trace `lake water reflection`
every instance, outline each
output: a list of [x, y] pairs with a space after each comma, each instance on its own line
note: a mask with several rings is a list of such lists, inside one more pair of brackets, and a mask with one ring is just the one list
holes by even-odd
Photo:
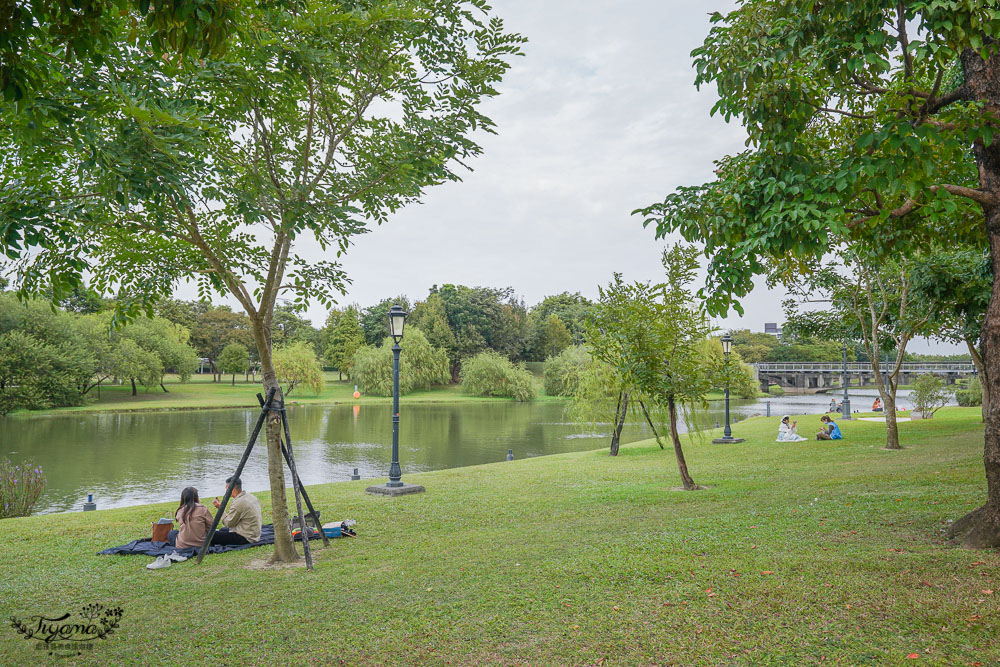
[[[0, 456], [19, 462], [30, 459], [44, 466], [48, 487], [36, 510], [41, 513], [78, 510], [90, 492], [101, 509], [174, 500], [185, 486], [193, 485], [207, 498], [224, 493], [224, 481], [234, 470], [259, 413], [249, 409], [195, 411], [69, 414], [0, 418]], [[400, 433], [400, 456], [404, 474], [503, 461], [509, 448], [519, 458], [607, 447], [607, 430], [570, 422], [566, 415], [567, 402], [541, 401], [530, 403], [499, 402], [403, 405]], [[356, 467], [364, 479], [386, 475], [391, 451], [391, 407], [386, 405], [289, 406], [291, 432], [300, 473], [307, 484], [348, 480]], [[828, 395], [772, 399], [772, 414], [821, 412], [829, 403]], [[253, 491], [268, 489], [265, 446], [259, 441], [243, 475], [245, 487]], [[767, 411], [765, 399], [733, 402], [732, 417], [737, 420]], [[630, 423], [622, 434], [624, 443], [652, 436], [647, 425]], [[702, 426], [723, 421], [721, 401], [697, 417]], [[858, 395], [858, 408], [867, 409], [872, 399]]]

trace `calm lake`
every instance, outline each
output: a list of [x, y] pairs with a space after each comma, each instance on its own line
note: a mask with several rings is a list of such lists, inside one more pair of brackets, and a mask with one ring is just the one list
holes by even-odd
[[[30, 459], [43, 466], [48, 484], [35, 512], [43, 513], [80, 510], [89, 493], [101, 509], [175, 500], [185, 486], [197, 486], [204, 500], [225, 492], [224, 480], [233, 473], [260, 412], [248, 408], [194, 411], [67, 414], [0, 418], [0, 455], [19, 463]], [[401, 406], [400, 457], [404, 474], [502, 461], [510, 448], [520, 458], [607, 447], [609, 429], [569, 422], [564, 401], [541, 401], [532, 403], [501, 402], [440, 404], [405, 404]], [[289, 406], [289, 421], [297, 464], [305, 485], [348, 480], [356, 467], [363, 478], [385, 477], [391, 455], [391, 406], [387, 405]], [[820, 413], [829, 405], [829, 395], [771, 398], [771, 415]], [[252, 491], [268, 489], [265, 446], [260, 438], [243, 474], [244, 487]], [[767, 411], [767, 399], [731, 402], [734, 421]], [[652, 436], [647, 425], [629, 424], [622, 435], [625, 443]], [[723, 403], [713, 401], [709, 411], [697, 417], [705, 426], [723, 421]], [[868, 410], [876, 391], [851, 391], [855, 409]], [[909, 408], [904, 391], [900, 391], [901, 404]]]

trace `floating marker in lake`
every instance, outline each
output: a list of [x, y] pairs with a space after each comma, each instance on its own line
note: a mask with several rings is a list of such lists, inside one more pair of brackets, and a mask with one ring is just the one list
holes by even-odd
[[359, 469], [354, 467], [353, 472], [351, 479], [353, 481], [360, 480]]
[[87, 501], [83, 506], [83, 511], [96, 511], [96, 503], [93, 502], [93, 495], [88, 493]]
[[512, 449], [508, 449], [508, 452], [506, 457], [506, 461], [513, 461], [514, 459]]

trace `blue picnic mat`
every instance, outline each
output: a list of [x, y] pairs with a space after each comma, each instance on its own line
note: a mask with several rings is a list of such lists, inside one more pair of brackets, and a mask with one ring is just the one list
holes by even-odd
[[[197, 554], [199, 549], [195, 547], [183, 548], [172, 546], [168, 542], [152, 541], [149, 537], [130, 542], [124, 545], [109, 548], [99, 552], [98, 555], [144, 555], [152, 557], [175, 553], [191, 557]], [[274, 543], [274, 535], [273, 524], [266, 524], [261, 527], [261, 536], [259, 541], [243, 545], [212, 545], [208, 547], [207, 554], [214, 554], [257, 547]], [[321, 534], [310, 528], [310, 539], [319, 539]], [[297, 534], [294, 539], [301, 542], [301, 535]]]

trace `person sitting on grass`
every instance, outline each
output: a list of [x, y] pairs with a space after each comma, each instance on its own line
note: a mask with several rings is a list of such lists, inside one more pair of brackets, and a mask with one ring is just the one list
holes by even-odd
[[874, 402], [872, 407], [872, 411], [875, 412], [880, 412], [883, 410], [882, 405], [880, 398], [877, 397]]
[[180, 504], [175, 513], [175, 517], [180, 527], [179, 530], [172, 530], [168, 532], [167, 540], [168, 544], [180, 548], [201, 547], [211, 527], [213, 520], [211, 513], [207, 508], [199, 502], [198, 490], [193, 487], [187, 487], [181, 493]]
[[837, 403], [835, 399], [831, 399], [830, 405], [827, 411], [828, 412], [833, 412], [837, 411]]
[[838, 440], [843, 438], [842, 434], [836, 422], [826, 415], [822, 415], [821, 421], [824, 425], [816, 435], [816, 440]]
[[782, 442], [794, 442], [803, 441], [807, 439], [797, 433], [797, 421], [791, 421], [789, 416], [785, 414], [782, 418], [779, 429], [777, 441]]
[[[212, 540], [212, 545], [242, 545], [259, 541], [261, 533], [262, 515], [260, 504], [257, 498], [250, 493], [242, 490], [242, 481], [238, 478], [229, 477], [226, 481], [227, 485], [232, 484], [233, 488], [231, 501], [227, 510], [222, 518], [222, 522], [225, 527], [218, 530]], [[219, 499], [215, 497], [213, 504], [217, 509], [221, 504]]]

